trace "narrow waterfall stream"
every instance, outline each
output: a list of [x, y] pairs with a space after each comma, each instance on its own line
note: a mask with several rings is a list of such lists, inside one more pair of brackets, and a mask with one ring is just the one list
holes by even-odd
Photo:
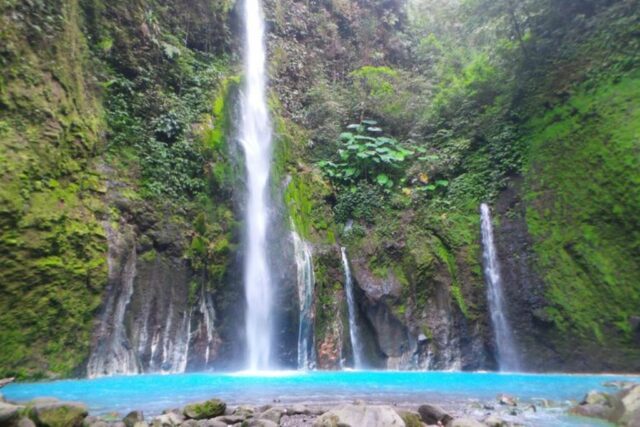
[[349, 331], [354, 361], [354, 369], [363, 369], [362, 356], [362, 347], [357, 326], [356, 313], [357, 308], [356, 306], [353, 287], [353, 282], [346, 251], [347, 248], [341, 247], [341, 253], [345, 276], [345, 290], [347, 298], [349, 325]]
[[309, 369], [315, 367], [316, 357], [314, 343], [313, 314], [313, 306], [315, 279], [313, 268], [313, 260], [310, 246], [293, 230], [292, 234], [297, 272], [297, 279], [299, 302], [300, 308], [298, 342], [298, 369]]
[[483, 203], [480, 208], [481, 212], [481, 225], [484, 269], [487, 286], [487, 290], [490, 314], [495, 336], [498, 355], [498, 363], [500, 371], [518, 371], [520, 368], [520, 362], [506, 314], [499, 263], [494, 242], [493, 228], [491, 220], [491, 214], [489, 206]]
[[273, 321], [272, 315], [273, 295], [271, 272], [267, 261], [266, 246], [269, 210], [268, 187], [270, 172], [272, 132], [266, 100], [266, 57], [264, 37], [265, 32], [263, 15], [260, 0], [245, 0], [244, 11], [245, 39], [245, 84], [242, 92], [241, 109], [240, 142], [245, 153], [247, 192], [245, 226], [246, 248], [244, 262], [244, 281], [247, 306], [246, 317], [247, 361], [249, 370], [265, 370], [270, 368]]

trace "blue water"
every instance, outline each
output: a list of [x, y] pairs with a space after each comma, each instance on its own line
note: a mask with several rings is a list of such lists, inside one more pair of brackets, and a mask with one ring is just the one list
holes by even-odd
[[[305, 402], [314, 403], [331, 403], [361, 399], [373, 403], [396, 403], [402, 405], [415, 405], [428, 402], [456, 406], [472, 401], [495, 402], [496, 394], [507, 393], [524, 401], [536, 398], [543, 398], [554, 401], [579, 400], [588, 390], [604, 388], [603, 383], [614, 380], [640, 381], [640, 377], [608, 375], [546, 375], [490, 373], [357, 371], [323, 372], [300, 372], [296, 371], [266, 374], [224, 373], [199, 373], [176, 375], [149, 375], [103, 378], [87, 380], [64, 380], [52, 382], [11, 384], [2, 390], [7, 399], [19, 401], [45, 396], [85, 402], [94, 414], [113, 412], [125, 413], [130, 410], [141, 409], [148, 415], [158, 414], [165, 409], [179, 407], [189, 402], [214, 397], [220, 398], [231, 404], [267, 404], [277, 400], [283, 403]], [[582, 420], [574, 424], [566, 420], [562, 425], [591, 425]]]

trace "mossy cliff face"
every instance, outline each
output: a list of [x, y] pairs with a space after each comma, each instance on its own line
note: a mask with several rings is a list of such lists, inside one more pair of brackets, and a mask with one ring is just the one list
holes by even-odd
[[[138, 2], [60, 1], [46, 4], [5, 2], [2, 7], [0, 98], [0, 163], [2, 170], [0, 196], [0, 242], [2, 286], [0, 325], [0, 375], [27, 377], [80, 375], [90, 353], [103, 338], [98, 334], [110, 295], [122, 290], [122, 262], [108, 257], [107, 229], [122, 235], [136, 256], [137, 288], [142, 292], [153, 280], [154, 265], [177, 265], [182, 274], [166, 286], [181, 288], [180, 303], [190, 308], [212, 299], [215, 288], [226, 277], [233, 248], [235, 221], [229, 196], [232, 172], [224, 168], [227, 154], [222, 138], [226, 120], [223, 78], [228, 69], [225, 54], [229, 33], [227, 22], [232, 3], [164, 5], [153, 2]], [[218, 341], [215, 335], [206, 339], [212, 346]], [[176, 15], [177, 9], [199, 12]], [[194, 330], [203, 320], [193, 319]]]
[[97, 170], [96, 154], [105, 146], [103, 112], [95, 93], [87, 42], [81, 30], [82, 18], [79, 4], [76, 0], [42, 3], [4, 2], [0, 14], [1, 25], [0, 72], [0, 260], [0, 376], [70, 375], [88, 354], [93, 314], [99, 306], [107, 275], [105, 233], [99, 221], [107, 212], [101, 200], [106, 189], [103, 178]]
[[[636, 328], [633, 319], [638, 317], [639, 276], [637, 227], [640, 198], [637, 192], [640, 163], [638, 155], [638, 76], [633, 74], [616, 81], [605, 82], [592, 89], [581, 87], [565, 102], [530, 122], [531, 153], [525, 181], [504, 194], [499, 205], [502, 212], [499, 230], [502, 251], [504, 260], [507, 283], [512, 283], [508, 299], [513, 302], [511, 314], [532, 369], [591, 370], [638, 370], [639, 353]], [[582, 355], [576, 360], [565, 356], [574, 353]]]

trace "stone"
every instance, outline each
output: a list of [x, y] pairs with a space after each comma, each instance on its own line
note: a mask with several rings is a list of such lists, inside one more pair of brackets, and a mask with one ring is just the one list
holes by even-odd
[[123, 421], [126, 427], [134, 427], [136, 423], [140, 422], [144, 422], [144, 416], [142, 411], [132, 411], [126, 415], [123, 419], [122, 421]]
[[417, 413], [409, 411], [396, 411], [400, 416], [404, 422], [406, 427], [422, 427], [423, 423], [422, 422], [421, 416]]
[[596, 391], [591, 391], [583, 398], [582, 405], [607, 405], [608, 399], [607, 395], [604, 393]]
[[625, 410], [619, 420], [622, 425], [633, 426], [640, 426], [640, 385], [636, 385], [621, 392], [618, 396], [621, 400]]
[[423, 422], [427, 424], [436, 424], [440, 423], [445, 425], [453, 419], [449, 414], [444, 411], [444, 409], [436, 405], [424, 404], [426, 405], [422, 405], [418, 408], [418, 412]]
[[214, 418], [224, 414], [226, 409], [226, 404], [222, 401], [218, 399], [212, 399], [205, 401], [186, 405], [183, 410], [183, 414], [188, 418], [197, 420]]
[[150, 425], [145, 421], [139, 421], [141, 422], [136, 422], [133, 427], [147, 427]]
[[449, 424], [448, 422], [447, 427], [486, 427], [484, 424], [474, 419], [470, 418], [456, 418], [458, 419], [453, 419]]
[[99, 417], [88, 415], [83, 421], [83, 427], [88, 427], [92, 424], [100, 420], [100, 418]]
[[24, 417], [20, 419], [19, 420], [15, 425], [17, 427], [36, 427], [36, 425], [31, 419]]
[[499, 404], [507, 406], [513, 406], [513, 407], [517, 406], [517, 399], [512, 396], [511, 396], [504, 394], [500, 394], [497, 398]]
[[215, 417], [214, 420], [218, 422], [224, 423], [226, 425], [231, 425], [239, 423], [241, 423], [247, 419], [245, 416], [239, 415], [222, 415], [224, 416]]
[[235, 415], [243, 416], [245, 418], [253, 417], [255, 412], [255, 408], [248, 406], [240, 406], [236, 408], [235, 408], [232, 414]]
[[246, 421], [242, 424], [244, 427], [245, 423], [247, 427], [278, 427], [278, 423], [276, 423], [270, 420], [262, 419], [252, 419], [248, 421]]
[[490, 415], [486, 417], [483, 421], [483, 422], [486, 426], [493, 427], [505, 427], [509, 425], [509, 424], [495, 414], [490, 414]]
[[215, 420], [217, 419], [214, 419], [210, 420], [198, 420], [197, 422], [197, 426], [200, 427], [225, 427], [229, 424], [219, 421]]
[[103, 420], [98, 420], [94, 422], [90, 424], [89, 423], [89, 427], [110, 427], [110, 424], [107, 422]]
[[173, 412], [167, 413], [154, 418], [152, 421], [152, 427], [172, 427], [180, 425], [184, 421], [184, 417], [177, 413]]
[[29, 416], [38, 426], [45, 427], [81, 427], [85, 418], [88, 414], [87, 408], [83, 403], [75, 402], [63, 402], [51, 399], [36, 399], [30, 403]]
[[19, 418], [19, 412], [22, 408], [21, 406], [13, 405], [8, 403], [0, 402], [0, 425], [7, 425], [13, 422]]
[[282, 417], [284, 411], [282, 409], [276, 408], [271, 408], [260, 414], [258, 418], [261, 419], [265, 420], [269, 420], [277, 424], [279, 424]]
[[314, 427], [348, 427], [346, 426], [357, 427], [363, 426], [372, 427], [404, 427], [405, 423], [392, 407], [387, 406], [369, 405], [343, 405], [332, 409], [321, 416], [314, 422]]
[[[585, 397], [581, 403], [570, 410], [571, 413], [582, 416], [603, 419], [612, 422], [617, 422], [625, 413], [625, 406], [620, 395], [611, 395], [606, 393], [596, 392], [590, 392]], [[623, 395], [625, 392], [621, 392]]]

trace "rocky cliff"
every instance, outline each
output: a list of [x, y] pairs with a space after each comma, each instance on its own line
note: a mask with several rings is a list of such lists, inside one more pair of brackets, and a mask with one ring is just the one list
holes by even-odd
[[[345, 1], [316, 2], [264, 1], [269, 32], [270, 103], [275, 131], [273, 194], [278, 206], [273, 215], [272, 261], [278, 284], [278, 361], [282, 367], [296, 367], [299, 305], [290, 226], [312, 247], [315, 277], [313, 316], [318, 367], [332, 370], [353, 363], [340, 247], [346, 247], [356, 287], [357, 316], [368, 367], [397, 369], [495, 369], [497, 364], [482, 268], [478, 205], [490, 201], [496, 214], [496, 238], [516, 341], [529, 370], [640, 370], [638, 193], [638, 24], [637, 2], [625, 0], [577, 5], [525, 1], [514, 11], [497, 1], [493, 10], [480, 1], [467, 4]], [[131, 372], [238, 369], [244, 360], [244, 303], [242, 284], [243, 165], [234, 130], [240, 75], [239, 2], [58, 0], [53, 2], [4, 2], [0, 10], [0, 376], [47, 377]], [[371, 138], [399, 155], [398, 166], [379, 171], [366, 165], [343, 180], [321, 162], [341, 162], [342, 135], [365, 120], [372, 124]]]

